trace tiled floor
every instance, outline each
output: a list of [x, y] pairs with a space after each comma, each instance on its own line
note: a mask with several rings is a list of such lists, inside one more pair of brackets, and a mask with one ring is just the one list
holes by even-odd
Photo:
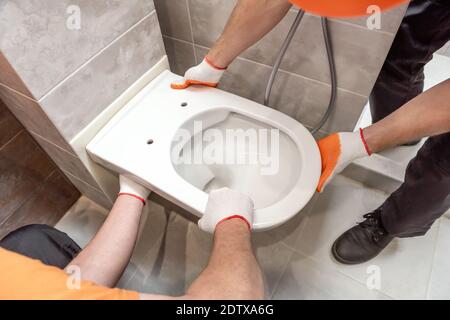
[[70, 184], [33, 139], [0, 101], [0, 239], [11, 231], [26, 224], [40, 223], [54, 225], [79, 197], [79, 192]]
[[[330, 254], [330, 247], [337, 236], [360, 220], [361, 216], [380, 205], [387, 195], [364, 186], [343, 176], [338, 176], [322, 194], [316, 195], [307, 207], [296, 217], [285, 225], [271, 231], [255, 234], [253, 240], [256, 254], [266, 278], [267, 298], [282, 299], [417, 299], [421, 298], [450, 299], [450, 257], [447, 253], [450, 243], [450, 220], [444, 218], [437, 222], [426, 236], [417, 238], [396, 240], [378, 257], [369, 263], [356, 266], [344, 266], [334, 261]], [[167, 212], [158, 204], [151, 202], [147, 206], [138, 243], [130, 263], [118, 286], [145, 292], [178, 295], [182, 294], [207, 263], [211, 246], [211, 237], [198, 229], [196, 225], [174, 212]], [[104, 220], [107, 212], [85, 198], [81, 199], [55, 227], [67, 233], [83, 246], [91, 239]], [[380, 272], [380, 289], [369, 290], [366, 284], [371, 278], [374, 267]]]

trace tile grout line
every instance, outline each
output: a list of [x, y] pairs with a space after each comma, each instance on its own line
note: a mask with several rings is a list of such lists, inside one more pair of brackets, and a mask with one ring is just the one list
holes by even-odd
[[156, 9], [153, 10], [131, 26], [123, 33], [119, 36], [110, 42], [104, 47], [72, 72], [59, 82], [51, 89], [36, 101], [40, 102], [44, 100], [55, 91], [63, 84], [94, 60], [107, 50], [112, 46], [123, 38], [144, 21], [149, 18], [156, 13]]
[[59, 169], [64, 173], [83, 183], [89, 186], [95, 190], [103, 195], [109, 200], [108, 196], [107, 198], [103, 191], [93, 186], [92, 185], [71, 173], [66, 170], [62, 169]]
[[[323, 265], [321, 261], [312, 256], [305, 253], [301, 252], [298, 250], [293, 250], [298, 254], [299, 254], [307, 259], [308, 259], [318, 265], [319, 265], [326, 270], [331, 271], [332, 271], [339, 274], [349, 280], [361, 286], [362, 287], [366, 288], [364, 283], [356, 279], [351, 276], [344, 273], [338, 269], [329, 266]], [[392, 300], [396, 300], [394, 297], [380, 290], [376, 289], [374, 290], [369, 290], [372, 291], [377, 292], [382, 295]]]
[[269, 297], [269, 300], [273, 300], [274, 297], [279, 288], [281, 281], [288, 268], [289, 265], [293, 258], [293, 255], [297, 252], [288, 246], [283, 242], [281, 242], [281, 245], [290, 250], [290, 256], [287, 262], [280, 273], [280, 276], [279, 276]]
[[0, 222], [0, 229], [14, 214], [16, 212], [21, 208], [31, 199], [42, 189], [43, 189], [48, 180], [50, 179], [53, 174], [58, 171], [58, 168], [56, 168], [50, 172], [47, 177], [45, 177], [41, 183], [29, 194], [28, 195], [22, 203], [9, 214], [8, 213], [7, 217]]
[[195, 48], [195, 43], [193, 29], [191, 15], [190, 9], [190, 5], [189, 0], [185, 0], [186, 4], [187, 11], [188, 15], [190, 30], [192, 45], [193, 52], [194, 56], [195, 63], [198, 64], [198, 59]]
[[18, 133], [17, 133], [11, 138], [0, 147], [0, 151], [1, 151], [8, 145], [17, 137], [26, 129], [21, 128], [23, 129], [20, 129]]
[[22, 93], [21, 92], [2, 83], [0, 83], [0, 87], [1, 86], [8, 90], [13, 92], [18, 95], [19, 95], [24, 98], [25, 98], [30, 101], [38, 103], [38, 100], [36, 100]]
[[33, 131], [30, 130], [30, 132], [31, 134], [36, 136], [41, 139], [55, 147], [67, 154], [79, 160], [80, 160], [79, 157], [75, 154], [68, 151], [54, 143], [45, 138], [38, 134]]
[[434, 264], [436, 259], [437, 252], [437, 248], [439, 237], [440, 232], [441, 228], [441, 221], [438, 221], [438, 223], [439, 223], [437, 228], [436, 237], [433, 249], [433, 253], [431, 263], [431, 267], [429, 272], [427, 286], [425, 294], [425, 299], [429, 300], [431, 283], [434, 268]]
[[[380, 29], [376, 29], [372, 30], [368, 28], [365, 26], [359, 24], [337, 18], [328, 18], [328, 20], [337, 23], [345, 25], [352, 27], [355, 27], [361, 29], [387, 35], [394, 36], [397, 34], [389, 31], [385, 31]], [[320, 19], [321, 17], [314, 14], [308, 13], [305, 14], [308, 16], [318, 18]], [[298, 13], [299, 9], [295, 9], [291, 8], [289, 11], [293, 13]]]
[[[317, 264], [321, 265], [321, 262], [311, 255], [304, 252], [295, 247], [291, 246], [287, 244], [282, 241], [281, 243], [286, 247], [290, 249], [296, 253], [301, 255], [311, 260]], [[350, 276], [341, 271], [337, 268], [335, 268], [324, 266], [324, 268], [334, 271], [359, 284], [363, 286], [365, 284], [364, 283]], [[388, 294], [382, 291], [378, 290], [375, 291], [382, 293], [381, 294], [394, 300], [395, 300], [395, 298]], [[308, 221], [306, 221], [306, 222], [302, 228], [301, 227], [301, 232], [307, 227], [308, 223]], [[315, 204], [313, 204], [309, 212], [308, 213], [313, 210]]]
[[[279, 72], [283, 73], [306, 80], [314, 82], [318, 84], [324, 85], [331, 88], [331, 84], [315, 79], [302, 75], [290, 72], [280, 68]], [[269, 65], [262, 63], [249, 59], [240, 56], [236, 58], [236, 59], [256, 64], [263, 67], [272, 69], [273, 67]], [[368, 99], [368, 96], [355, 92], [352, 91], [344, 88], [338, 87], [338, 91], [339, 91], [355, 95], [363, 98]], [[196, 44], [196, 46], [205, 49], [209, 50], [210, 48], [206, 47]], [[174, 39], [177, 40], [179, 39]]]

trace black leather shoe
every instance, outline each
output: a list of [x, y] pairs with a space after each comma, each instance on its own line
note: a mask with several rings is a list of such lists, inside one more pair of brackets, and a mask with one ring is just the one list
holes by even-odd
[[338, 238], [334, 243], [332, 247], [332, 253], [336, 260], [344, 264], [357, 264], [366, 262], [377, 256], [394, 238], [387, 233], [382, 226], [379, 211], [375, 211], [364, 215], [365, 220], [347, 231]]

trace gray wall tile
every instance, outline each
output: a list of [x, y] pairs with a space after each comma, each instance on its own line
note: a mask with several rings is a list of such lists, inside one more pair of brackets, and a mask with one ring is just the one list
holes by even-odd
[[195, 44], [198, 44], [202, 46], [211, 47], [212, 45], [221, 33], [237, 1], [235, 0], [211, 0], [207, 1], [201, 0], [189, 0], [190, 16], [191, 16], [194, 39]]
[[18, 75], [9, 62], [3, 54], [0, 48], [0, 84], [3, 84], [9, 87], [14, 89], [19, 92], [30, 97], [32, 96], [28, 89]]
[[[316, 126], [325, 113], [328, 106], [331, 93], [331, 86], [327, 84], [316, 81], [293, 74], [280, 71], [275, 82], [270, 104], [283, 113], [287, 114], [309, 127]], [[339, 89], [338, 91], [335, 110], [322, 128], [322, 130], [327, 132], [342, 131], [352, 131], [358, 120], [367, 101], [366, 97], [354, 94], [344, 90]]]
[[450, 57], [450, 41], [446, 43], [443, 47], [439, 49], [436, 53], [443, 55], [448, 56]]
[[168, 58], [170, 63], [171, 71], [177, 74], [182, 75], [186, 72], [186, 70], [195, 65], [196, 61], [195, 57], [194, 46], [190, 43], [173, 39], [174, 38], [163, 37], [166, 51]]
[[24, 126], [29, 131], [37, 134], [41, 136], [69, 152], [74, 152], [70, 146], [64, 139], [53, 124], [42, 110], [38, 102], [30, 98], [28, 98], [16, 92], [5, 86], [0, 84], [0, 96], [9, 109]]
[[[338, 87], [363, 95], [369, 95], [393, 40], [393, 35], [377, 32], [354, 26], [333, 21], [329, 21], [329, 25], [338, 78]], [[302, 22], [299, 30], [296, 34], [282, 64], [281, 68], [310, 78], [330, 83], [330, 77], [329, 66], [321, 26], [320, 18], [308, 14]]]
[[62, 172], [66, 175], [66, 176], [79, 191], [85, 196], [107, 209], [111, 209], [112, 208], [112, 204], [110, 200], [99, 190], [95, 188], [74, 176], [69, 173], [65, 171]]
[[[235, 94], [258, 102], [263, 104], [265, 87], [270, 75], [271, 68], [267, 66], [255, 63], [249, 60], [238, 58], [230, 65], [227, 71], [224, 75], [218, 88], [231, 92]], [[197, 46], [196, 48], [197, 56], [201, 57], [205, 56], [209, 49]]]
[[68, 172], [79, 179], [87, 183], [96, 188], [100, 189], [100, 188], [92, 176], [81, 161], [77, 156], [64, 150], [60, 148], [48, 141], [37, 135], [33, 135], [34, 138], [46, 152], [59, 168], [64, 171]]
[[68, 142], [88, 124], [125, 90], [165, 55], [164, 47], [157, 18], [156, 11], [121, 37], [76, 73], [66, 80], [41, 101], [41, 105], [48, 116]]
[[[87, 60], [124, 32], [154, 9], [153, 0], [129, 0], [125, 1], [115, 0], [60, 0], [56, 1], [48, 0], [38, 1], [28, 0], [20, 1], [6, 0], [0, 2], [0, 48], [20, 77], [36, 99], [40, 98]], [[66, 11], [70, 5], [78, 5], [81, 10], [81, 30], [69, 30], [66, 26], [66, 22], [69, 15]]]
[[192, 36], [189, 18], [188, 6], [187, 5], [187, 0], [155, 0], [155, 5], [161, 26], [162, 34], [165, 35], [187, 41], [192, 41]]
[[[403, 17], [409, 4], [405, 4], [403, 5], [397, 6], [393, 8], [382, 13], [381, 18], [381, 27], [380, 31], [387, 32], [392, 34], [396, 33], [399, 27], [401, 20], [399, 17]], [[358, 25], [360, 26], [367, 27], [367, 17], [356, 17], [358, 18], [336, 19], [332, 19]]]
[[[330, 85], [311, 79], [283, 71], [279, 71], [274, 85], [270, 103], [271, 106], [301, 122], [306, 126], [311, 127], [316, 125], [323, 115], [328, 106], [331, 89]], [[271, 71], [270, 67], [244, 59], [238, 57], [230, 66], [220, 83], [219, 88], [263, 104], [265, 90]], [[352, 131], [367, 101], [366, 97], [343, 90], [338, 90], [336, 109], [331, 115], [329, 120], [322, 129], [323, 133], [346, 130]], [[196, 46], [197, 54], [201, 56], [206, 54], [208, 49]]]

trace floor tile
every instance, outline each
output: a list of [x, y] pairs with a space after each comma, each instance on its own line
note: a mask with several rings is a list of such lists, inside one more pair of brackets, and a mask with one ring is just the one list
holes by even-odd
[[395, 239], [378, 257], [367, 263], [354, 266], [347, 266], [337, 263], [331, 256], [330, 248], [337, 237], [361, 220], [362, 215], [376, 208], [383, 202], [387, 195], [375, 190], [369, 189], [345, 177], [338, 176], [320, 196], [310, 213], [305, 230], [298, 239], [295, 249], [304, 254], [312, 257], [323, 265], [339, 271], [364, 284], [370, 276], [368, 266], [376, 266], [380, 268], [381, 276], [381, 287], [380, 291], [394, 298], [401, 299], [413, 299], [425, 297], [429, 276], [431, 271], [432, 259], [436, 238], [437, 224], [430, 230], [426, 236], [407, 239]]
[[322, 263], [318, 263], [307, 257], [298, 253], [294, 253], [292, 259], [289, 263], [276, 290], [273, 299], [285, 299], [289, 300], [298, 299], [326, 299], [337, 299], [341, 300], [354, 299], [387, 299], [389, 298], [378, 291], [369, 289], [360, 283], [334, 270], [324, 267]]
[[78, 191], [68, 182], [60, 171], [56, 170], [36, 191], [33, 195], [0, 226], [0, 238], [12, 231], [29, 224], [44, 224], [54, 226], [58, 221], [78, 199], [80, 195]]
[[0, 223], [4, 221], [28, 199], [32, 196], [33, 193], [46, 179], [55, 169], [54, 165], [38, 145], [26, 131], [22, 131], [13, 141], [0, 150]]
[[7, 108], [4, 103], [0, 99], [0, 149], [23, 129], [23, 127]]
[[[182, 295], [193, 281], [207, 265], [212, 247], [212, 236], [200, 230], [196, 224], [177, 213], [155, 203], [151, 202], [145, 224], [131, 261], [132, 275], [125, 273], [121, 283], [123, 287], [145, 292], [172, 295]], [[273, 230], [254, 234], [253, 239], [254, 250], [264, 275], [266, 286], [266, 295], [270, 296], [294, 250], [284, 244], [294, 244], [304, 225], [306, 213], [312, 206], [308, 204], [301, 213], [285, 224]]]
[[[176, 296], [183, 295], [190, 284], [198, 275], [207, 264], [212, 241], [211, 236], [199, 230], [197, 226], [187, 220], [174, 212], [164, 212], [164, 219], [159, 218], [155, 218], [155, 213], [149, 215], [146, 222], [146, 226], [137, 246], [138, 248], [144, 246], [148, 249], [144, 257], [134, 256], [132, 260], [136, 267], [136, 271], [130, 279], [125, 285], [126, 288], [149, 293], [172, 295]], [[152, 222], [156, 219], [165, 220], [164, 225], [160, 226], [154, 233], [148, 232], [152, 227]], [[159, 216], [163, 213], [159, 211]], [[154, 238], [152, 242], [149, 238]]]
[[440, 222], [434, 258], [433, 265], [427, 298], [430, 299], [441, 299], [450, 300], [450, 256], [449, 252], [450, 244], [450, 220], [447, 218], [443, 218]]

